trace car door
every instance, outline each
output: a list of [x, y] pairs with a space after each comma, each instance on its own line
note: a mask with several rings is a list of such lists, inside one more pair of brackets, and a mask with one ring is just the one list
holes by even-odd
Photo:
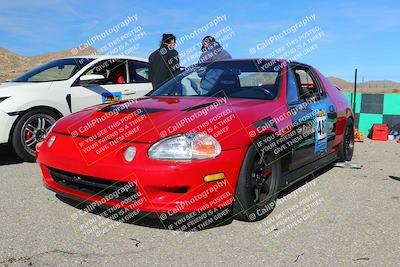
[[332, 100], [327, 93], [323, 85], [315, 71], [311, 68], [309, 68], [309, 73], [312, 77], [315, 82], [315, 90], [314, 94], [316, 94], [319, 101], [318, 101], [320, 106], [323, 110], [322, 114], [320, 113], [317, 117], [319, 125], [318, 124], [316, 130], [319, 138], [324, 137], [326, 138], [326, 144], [325, 148], [318, 151], [320, 153], [316, 153], [316, 158], [319, 158], [325, 156], [332, 151], [335, 139], [336, 132], [337, 116], [337, 110], [335, 105]]
[[293, 149], [293, 161], [290, 169], [294, 170], [327, 155], [332, 148], [335, 136], [336, 118], [336, 108], [327, 94], [317, 76], [309, 66], [301, 65], [296, 65], [291, 68], [295, 76], [298, 90], [298, 103], [294, 102], [290, 107], [298, 112], [293, 113], [292, 117], [295, 122], [298, 131], [303, 137], [302, 141]]
[[[128, 68], [127, 59], [118, 59], [112, 58], [100, 61], [81, 74], [74, 82], [71, 87], [71, 106], [72, 112], [75, 112], [90, 106], [113, 101], [117, 101], [129, 98], [134, 98], [130, 93]], [[100, 75], [105, 79], [82, 81], [83, 77], [89, 75]]]
[[314, 141], [315, 118], [312, 114], [313, 107], [308, 98], [301, 94], [300, 88], [301, 84], [299, 73], [296, 72], [296, 69], [289, 65], [288, 68], [287, 100], [288, 107], [291, 111], [291, 115], [293, 126], [295, 133], [294, 141], [290, 142], [292, 154], [292, 159], [289, 165], [289, 172], [303, 166], [313, 161], [314, 159], [315, 139]]
[[320, 80], [311, 67], [307, 66], [296, 66], [295, 70], [295, 74], [300, 83], [299, 89], [300, 91], [300, 98], [309, 102], [309, 111], [312, 114], [314, 122], [314, 134], [312, 135], [314, 138], [313, 160], [316, 160], [325, 156], [332, 150], [335, 137], [336, 123], [337, 112], [335, 106], [332, 101], [326, 93]]
[[140, 61], [134, 60], [128, 60], [128, 73], [129, 79], [128, 77], [129, 82], [126, 86], [124, 93], [128, 98], [138, 98], [143, 96], [149, 92], [153, 89], [151, 82], [148, 79], [149, 68], [148, 63]]

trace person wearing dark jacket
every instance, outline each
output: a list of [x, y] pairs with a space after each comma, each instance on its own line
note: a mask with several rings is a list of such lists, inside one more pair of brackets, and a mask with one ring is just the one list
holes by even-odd
[[215, 39], [215, 38], [211, 36], [207, 36], [203, 38], [202, 43], [202, 53], [199, 60], [199, 63], [213, 62], [219, 60], [227, 59], [231, 59], [232, 58], [230, 54], [225, 50], [223, 48]]
[[172, 34], [163, 34], [160, 48], [154, 51], [149, 57], [149, 79], [152, 83], [154, 89], [158, 88], [164, 83], [170, 79], [176, 76], [180, 71], [179, 55], [175, 48], [176, 37]]

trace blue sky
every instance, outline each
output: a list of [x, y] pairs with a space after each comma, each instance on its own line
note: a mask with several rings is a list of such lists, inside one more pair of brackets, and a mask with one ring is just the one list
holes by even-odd
[[[198, 52], [198, 45], [204, 35], [220, 33], [229, 28], [228, 34], [222, 34], [220, 38], [226, 38], [225, 45], [234, 58], [264, 57], [273, 53], [279, 55], [280, 48], [284, 47], [286, 52], [290, 51], [288, 44], [313, 29], [319, 29], [320, 37], [310, 41], [310, 45], [297, 49], [304, 53], [298, 60], [313, 65], [327, 76], [336, 76], [352, 81], [354, 68], [359, 68], [359, 75], [367, 80], [391, 80], [400, 81], [400, 69], [398, 65], [400, 54], [398, 50], [400, 39], [400, 3], [396, 1], [385, 1], [384, 4], [377, 1], [277, 1], [137, 1], [75, 1], [47, 0], [25, 1], [16, 0], [0, 2], [0, 46], [22, 55], [34, 55], [48, 52], [64, 50], [83, 44], [92, 37], [102, 33], [130, 17], [136, 15], [138, 19], [92, 44], [95, 48], [100, 49], [136, 27], [140, 27], [143, 37], [132, 43], [135, 48], [127, 54], [146, 57], [158, 47], [162, 32], [174, 33], [178, 38], [192, 34], [193, 38], [187, 40], [176, 48], [181, 53], [186, 52], [187, 62], [194, 62], [197, 54], [190, 58], [190, 51]], [[303, 26], [299, 26], [296, 32], [292, 32], [253, 54], [249, 52], [251, 48], [255, 48], [272, 36], [277, 35], [299, 22], [314, 15], [316, 19]], [[193, 35], [196, 30], [210, 24], [214, 19], [225, 16], [225, 19], [212, 26], [208, 26], [207, 30]]]

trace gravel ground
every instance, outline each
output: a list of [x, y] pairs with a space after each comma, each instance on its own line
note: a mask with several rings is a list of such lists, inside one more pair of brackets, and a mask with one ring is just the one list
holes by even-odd
[[[42, 186], [40, 170], [36, 164], [20, 162], [4, 152], [0, 159], [0, 185], [2, 189], [0, 196], [1, 237], [0, 250], [0, 265], [9, 266], [130, 266], [155, 265], [160, 266], [209, 265], [326, 266], [400, 266], [400, 170], [399, 165], [400, 145], [392, 142], [374, 142], [367, 140], [363, 143], [357, 143], [353, 162], [364, 165], [361, 170], [336, 168], [328, 168], [319, 174], [293, 186], [282, 193], [280, 205], [264, 220], [254, 223], [234, 221], [230, 224], [195, 233], [183, 233], [125, 223], [115, 227], [114, 221], [94, 214], [85, 214], [74, 221], [71, 216], [79, 210], [61, 201], [53, 193]], [[88, 221], [107, 226], [109, 231], [97, 237], [95, 233], [84, 234], [83, 230]]]

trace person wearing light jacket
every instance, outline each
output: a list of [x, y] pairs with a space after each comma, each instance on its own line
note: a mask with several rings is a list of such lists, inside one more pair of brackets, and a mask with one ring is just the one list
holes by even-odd
[[[215, 61], [226, 59], [232, 59], [231, 55], [216, 41], [214, 37], [210, 36], [205, 36], [202, 41], [202, 46], [201, 50], [203, 51], [201, 55], [198, 64], [206, 63], [212, 63]], [[223, 73], [224, 70], [212, 69], [204, 73], [199, 73], [199, 75], [202, 79], [200, 84], [202, 89], [207, 91], [211, 90], [213, 86]]]
[[215, 38], [211, 36], [207, 36], [203, 38], [202, 43], [202, 53], [199, 60], [199, 63], [213, 62], [219, 60], [227, 59], [231, 59], [232, 57], [215, 39]]

